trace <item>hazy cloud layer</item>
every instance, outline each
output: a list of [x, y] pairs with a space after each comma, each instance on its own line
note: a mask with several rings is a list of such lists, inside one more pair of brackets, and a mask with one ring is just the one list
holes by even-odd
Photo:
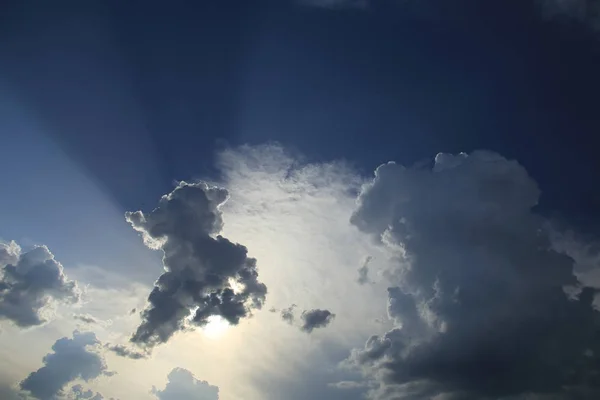
[[76, 283], [67, 278], [61, 264], [55, 260], [53, 255], [46, 246], [37, 246], [26, 252], [22, 252], [20, 247], [13, 241], [6, 243], [0, 243], [0, 318], [9, 320], [20, 327], [29, 327], [42, 324], [48, 320], [48, 314], [51, 310], [54, 303], [58, 302], [73, 303], [78, 301], [79, 295]]
[[469, 155], [438, 154], [432, 168], [408, 168], [392, 163], [382, 165], [376, 171], [374, 180], [363, 188], [352, 221], [361, 230], [370, 234], [396, 256], [396, 267], [386, 272], [390, 283], [388, 313], [398, 326], [384, 335], [371, 337], [363, 349], [353, 352], [350, 361], [362, 367], [365, 374], [379, 384], [370, 395], [380, 399], [424, 398], [455, 395], [465, 399], [497, 398], [535, 393], [550, 393], [568, 397], [576, 391], [591, 396], [599, 388], [597, 377], [600, 372], [600, 356], [599, 313], [591, 307], [595, 289], [582, 288], [577, 298], [569, 301], [562, 286], [578, 286], [571, 258], [553, 250], [543, 220], [530, 211], [538, 202], [539, 191], [535, 183], [518, 163], [489, 152], [475, 152]]
[[190, 371], [180, 368], [175, 368], [168, 374], [168, 382], [164, 390], [160, 390], [153, 388], [152, 392], [158, 400], [219, 400], [219, 387], [210, 385], [208, 382], [197, 380]]
[[20, 383], [20, 388], [28, 392], [35, 398], [43, 400], [53, 399], [54, 397], [63, 393], [63, 389], [68, 383], [78, 379], [86, 381], [92, 380], [102, 375], [110, 375], [103, 357], [98, 351], [99, 342], [93, 332], [81, 332], [75, 331], [72, 338], [65, 337], [56, 341], [52, 348], [53, 352], [46, 355], [43, 359], [44, 366], [32, 373]]
[[316, 328], [321, 328], [325, 327], [330, 324], [335, 317], [335, 315], [328, 310], [317, 309], [313, 309], [304, 311], [301, 316], [302, 322], [301, 329], [308, 333], [312, 332]]
[[167, 341], [177, 331], [183, 329], [189, 323], [201, 326], [206, 324], [209, 317], [218, 315], [234, 325], [242, 318], [249, 316], [252, 309], [260, 309], [264, 303], [267, 290], [266, 286], [258, 281], [256, 259], [247, 257], [247, 247], [230, 241], [218, 234], [224, 225], [219, 207], [228, 199], [228, 192], [224, 189], [210, 186], [203, 182], [193, 184], [181, 182], [172, 192], [162, 197], [156, 209], [149, 213], [139, 211], [126, 213], [126, 218], [136, 230], [142, 233], [146, 246], [163, 251], [164, 274], [159, 277], [148, 299], [150, 306], [142, 312], [143, 321], [132, 338], [133, 342], [150, 346]]

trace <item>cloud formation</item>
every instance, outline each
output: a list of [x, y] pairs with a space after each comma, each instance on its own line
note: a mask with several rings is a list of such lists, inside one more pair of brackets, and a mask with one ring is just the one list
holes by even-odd
[[292, 304], [291, 306], [282, 310], [281, 311], [281, 318], [286, 322], [289, 324], [293, 324], [295, 321], [294, 309], [297, 307], [296, 304]]
[[79, 300], [79, 293], [76, 282], [68, 280], [63, 268], [46, 246], [37, 246], [23, 254], [21, 248], [13, 241], [8, 243], [0, 243], [0, 318], [9, 320], [19, 327], [29, 327], [43, 324], [48, 320], [53, 304], [57, 302], [74, 303]]
[[110, 375], [103, 357], [98, 350], [100, 343], [93, 332], [84, 332], [74, 331], [72, 338], [64, 337], [56, 341], [52, 347], [53, 352], [46, 355], [43, 359], [44, 366], [32, 373], [20, 383], [20, 388], [28, 392], [36, 399], [47, 400], [63, 394], [63, 389], [68, 383], [78, 379], [89, 381], [103, 375]]
[[106, 348], [110, 351], [122, 357], [127, 358], [134, 360], [144, 359], [148, 357], [148, 354], [141, 352], [135, 350], [123, 345], [118, 344], [116, 345], [107, 345]]
[[258, 279], [256, 260], [247, 256], [247, 250], [245, 246], [230, 241], [219, 234], [223, 226], [222, 214], [219, 208], [229, 197], [226, 189], [210, 186], [203, 182], [197, 183], [181, 182], [172, 192], [162, 197], [156, 209], [149, 213], [139, 211], [126, 213], [126, 220], [143, 235], [144, 242], [149, 248], [162, 250], [165, 272], [159, 277], [148, 299], [150, 305], [142, 313], [143, 320], [131, 340], [139, 344], [150, 346], [165, 342], [177, 331], [184, 329], [189, 324], [204, 326], [210, 316], [220, 316], [233, 325], [238, 324], [241, 318], [249, 317], [252, 309], [260, 309], [264, 303], [267, 289]]
[[396, 264], [386, 273], [390, 283], [388, 313], [397, 326], [385, 334], [372, 336], [362, 349], [354, 351], [350, 360], [378, 385], [370, 394], [371, 398], [386, 399], [432, 398], [436, 396], [458, 396], [462, 399], [500, 398], [530, 394], [550, 394], [572, 398], [576, 393], [588, 399], [598, 394], [600, 366], [600, 320], [598, 311], [591, 307], [595, 289], [583, 287], [576, 298], [569, 300], [562, 287], [580, 285], [573, 271], [573, 259], [553, 250], [543, 219], [531, 211], [538, 201], [539, 191], [536, 184], [519, 163], [489, 152], [480, 151], [469, 154], [437, 154], [433, 168], [406, 168], [391, 162], [376, 169], [374, 180], [362, 189], [352, 223], [373, 237], [393, 254]]
[[312, 309], [303, 312], [301, 316], [302, 322], [301, 330], [305, 332], [310, 333], [316, 328], [321, 328], [325, 327], [330, 324], [335, 317], [335, 315], [328, 310]]
[[208, 382], [197, 380], [190, 371], [182, 368], [175, 368], [168, 374], [168, 382], [164, 390], [158, 390], [154, 387], [152, 392], [158, 400], [219, 400], [219, 387], [210, 385]]
[[91, 389], [84, 390], [83, 386], [79, 384], [72, 386], [71, 391], [73, 400], [102, 400], [105, 398], [99, 393], [94, 393]]

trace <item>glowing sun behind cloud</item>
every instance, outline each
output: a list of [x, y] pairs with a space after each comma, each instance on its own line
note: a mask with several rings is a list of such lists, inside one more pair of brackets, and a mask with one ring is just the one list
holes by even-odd
[[208, 323], [203, 327], [201, 329], [205, 336], [210, 339], [218, 339], [224, 336], [230, 325], [225, 319], [219, 316], [210, 316], [208, 319]]

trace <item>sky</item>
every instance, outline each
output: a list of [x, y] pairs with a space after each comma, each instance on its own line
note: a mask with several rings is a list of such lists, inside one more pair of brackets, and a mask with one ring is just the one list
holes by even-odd
[[170, 400], [402, 400], [533, 400], [594, 399], [600, 396], [600, 191], [597, 185], [600, 73], [600, 2], [593, 0], [516, 0], [483, 2], [474, 0], [235, 0], [202, 2], [21, 0], [3, 2], [0, 22], [0, 164], [4, 182], [0, 205], [0, 398], [10, 400], [147, 399]]

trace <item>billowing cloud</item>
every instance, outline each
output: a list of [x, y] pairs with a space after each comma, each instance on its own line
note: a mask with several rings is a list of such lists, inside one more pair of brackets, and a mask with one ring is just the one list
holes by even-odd
[[600, 320], [598, 311], [591, 307], [595, 289], [583, 287], [574, 299], [566, 296], [563, 286], [581, 286], [573, 272], [573, 259], [552, 249], [544, 219], [532, 212], [539, 196], [537, 185], [518, 163], [489, 152], [478, 151], [468, 155], [438, 154], [432, 168], [406, 168], [394, 163], [382, 164], [376, 171], [374, 180], [363, 188], [351, 221], [363, 231], [370, 234], [394, 256], [396, 265], [386, 273], [390, 283], [388, 313], [397, 326], [385, 334], [371, 337], [364, 348], [353, 352], [350, 361], [361, 367], [367, 376], [378, 384], [370, 396], [377, 399], [429, 398], [454, 395], [464, 399], [501, 398], [526, 394], [552, 394], [567, 397], [585, 393], [584, 398], [596, 397], [600, 388], [597, 378], [600, 371]]
[[219, 400], [219, 387], [210, 385], [208, 382], [197, 380], [190, 371], [180, 368], [175, 368], [168, 374], [168, 382], [164, 390], [159, 390], [153, 387], [152, 392], [158, 400]]
[[22, 252], [21, 248], [13, 241], [6, 243], [0, 243], [0, 318], [9, 320], [20, 327], [29, 327], [43, 324], [48, 320], [53, 304], [57, 302], [71, 303], [78, 302], [79, 294], [76, 283], [68, 279], [65, 274], [63, 268], [46, 246], [37, 246], [26, 252]]
[[305, 332], [310, 333], [316, 328], [321, 328], [325, 327], [335, 318], [335, 314], [331, 313], [329, 310], [315, 309], [311, 309], [303, 312], [301, 316], [302, 322], [301, 329]]
[[228, 199], [228, 192], [224, 189], [207, 185], [202, 182], [193, 184], [181, 182], [172, 192], [162, 197], [156, 209], [149, 213], [139, 211], [126, 213], [126, 218], [137, 231], [141, 232], [145, 243], [149, 248], [162, 249], [165, 272], [159, 277], [148, 299], [150, 305], [142, 313], [143, 320], [131, 340], [139, 344], [150, 346], [167, 341], [177, 331], [185, 328], [189, 324], [204, 326], [211, 316], [220, 316], [234, 326], [243, 318], [249, 316], [252, 309], [260, 309], [264, 303], [267, 289], [258, 279], [256, 260], [248, 257], [246, 247], [230, 241], [219, 234], [224, 224], [219, 207]]
[[120, 356], [125, 358], [129, 358], [135, 360], [143, 359], [148, 357], [148, 354], [135, 350], [123, 345], [118, 344], [116, 345], [107, 345], [106, 348], [110, 351]]
[[99, 342], [93, 332], [84, 332], [74, 331], [72, 338], [64, 337], [56, 341], [52, 347], [53, 352], [46, 355], [43, 359], [44, 366], [32, 373], [19, 384], [21, 389], [28, 392], [36, 399], [47, 400], [63, 394], [63, 387], [78, 378], [88, 382], [102, 375], [110, 375], [103, 357], [99, 352]]

